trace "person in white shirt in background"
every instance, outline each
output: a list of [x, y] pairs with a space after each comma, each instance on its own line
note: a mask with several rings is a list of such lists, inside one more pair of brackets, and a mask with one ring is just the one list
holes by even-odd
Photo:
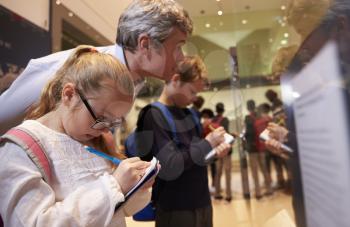
[[106, 150], [101, 134], [120, 124], [122, 118], [130, 109], [134, 101], [134, 87], [128, 69], [111, 55], [97, 52], [92, 46], [79, 46], [45, 87], [37, 104], [28, 112], [27, 119], [18, 127], [28, 132], [36, 137], [46, 153], [52, 170], [51, 182], [45, 182], [38, 168], [32, 161], [22, 147], [7, 140], [0, 144], [0, 213], [5, 226], [12, 227], [27, 226], [126, 226], [124, 217], [132, 214], [143, 208], [150, 201], [150, 193], [148, 189], [153, 184], [153, 180], [141, 189], [120, 209], [115, 212], [115, 206], [124, 201], [125, 194], [139, 181], [149, 164], [137, 158], [124, 159], [117, 167], [107, 160], [87, 151], [84, 146], [89, 146], [102, 151]]
[[[96, 47], [99, 52], [113, 55], [129, 68], [132, 78], [136, 87], [135, 92], [137, 94], [143, 86], [145, 77], [154, 77], [165, 80], [168, 80], [175, 72], [176, 63], [183, 59], [182, 47], [185, 43], [187, 38], [192, 32], [193, 28], [193, 24], [187, 12], [175, 0], [134, 0], [125, 10], [120, 16], [117, 31], [116, 44], [111, 46]], [[5, 92], [1, 94], [0, 99], [1, 106], [0, 111], [0, 135], [4, 133], [10, 128], [22, 122], [28, 107], [38, 100], [41, 90], [63, 64], [68, 57], [72, 52], [72, 50], [68, 50], [49, 55], [41, 58], [31, 60], [23, 72]]]

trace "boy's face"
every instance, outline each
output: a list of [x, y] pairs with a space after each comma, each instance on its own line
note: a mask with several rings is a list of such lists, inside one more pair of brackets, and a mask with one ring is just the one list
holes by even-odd
[[[72, 97], [71, 104], [64, 113], [62, 121], [63, 126], [67, 134], [74, 139], [78, 141], [83, 143], [100, 136], [104, 132], [106, 132], [110, 129], [106, 128], [100, 129], [94, 129], [90, 127], [95, 124], [95, 120], [90, 113], [85, 105], [82, 101], [78, 94], [77, 94]], [[107, 89], [98, 94], [84, 94], [88, 103], [88, 104], [96, 116], [98, 118], [108, 122], [114, 122], [119, 120], [127, 114], [131, 108], [133, 103], [133, 98], [119, 94], [110, 90], [111, 89]]]
[[145, 62], [144, 67], [146, 72], [152, 75], [157, 78], [167, 81], [174, 75], [176, 66], [178, 62], [184, 59], [184, 55], [181, 47], [185, 44], [187, 38], [187, 34], [183, 33], [181, 30], [176, 27], [174, 27], [166, 40], [159, 46], [155, 47], [154, 45], [150, 45], [150, 51], [151, 53], [148, 59], [147, 58], [148, 62]]
[[178, 80], [177, 81], [173, 81], [169, 82], [172, 84], [171, 98], [176, 106], [182, 108], [184, 108], [193, 103], [197, 98], [197, 93], [203, 90], [203, 80], [199, 79], [195, 81], [190, 83], [184, 83]]

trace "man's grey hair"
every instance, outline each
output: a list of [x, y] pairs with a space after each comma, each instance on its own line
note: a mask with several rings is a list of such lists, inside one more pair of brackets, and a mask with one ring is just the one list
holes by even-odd
[[137, 49], [139, 35], [143, 33], [148, 35], [153, 42], [154, 45], [160, 45], [170, 34], [174, 26], [175, 26], [188, 35], [192, 34], [193, 27], [193, 23], [188, 14], [188, 13], [180, 4], [173, 0], [134, 0], [120, 16], [117, 31], [116, 43], [126, 49], [133, 52]]
[[320, 24], [320, 26], [323, 26], [326, 31], [332, 30], [331, 29], [337, 21], [337, 18], [339, 18], [339, 16], [345, 16], [349, 21], [350, 17], [350, 1], [348, 0], [334, 0], [329, 8], [327, 12], [323, 18]]

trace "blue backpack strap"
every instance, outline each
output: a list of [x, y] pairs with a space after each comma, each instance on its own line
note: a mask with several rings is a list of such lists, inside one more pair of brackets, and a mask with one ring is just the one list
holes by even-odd
[[180, 142], [177, 136], [176, 132], [176, 128], [173, 116], [167, 107], [163, 104], [159, 102], [155, 102], [151, 104], [151, 105], [159, 109], [162, 113], [169, 125], [173, 136], [173, 139], [178, 146], [180, 143]]
[[202, 132], [202, 128], [200, 120], [198, 117], [198, 116], [194, 109], [190, 108], [188, 108], [191, 114], [193, 120], [196, 126], [196, 129], [199, 136], [201, 136]]
[[[161, 113], [168, 124], [172, 133], [172, 138], [178, 147], [180, 144], [180, 142], [176, 133], [176, 128], [175, 123], [173, 117], [171, 113], [165, 105], [159, 102], [155, 102], [145, 107], [145, 108], [154, 107], [158, 109]], [[137, 151], [136, 142], [136, 130], [133, 130], [126, 139], [125, 142], [125, 153], [127, 157], [133, 157], [138, 156]], [[138, 121], [137, 125], [139, 122], [141, 118], [142, 120], [143, 111], [144, 109], [140, 112], [139, 118]]]
[[[177, 146], [180, 146], [180, 142], [176, 132], [177, 132], [175, 122], [173, 116], [167, 107], [163, 104], [159, 102], [155, 102], [150, 104], [150, 106], [157, 108], [162, 114], [169, 126], [172, 134], [172, 137]], [[136, 151], [136, 146], [135, 139], [136, 141], [135, 134], [136, 134], [135, 129], [127, 138], [125, 142], [125, 149], [126, 147], [125, 153], [127, 157], [133, 157], [138, 155]], [[201, 126], [200, 121], [196, 113], [191, 109], [189, 109], [190, 112], [193, 120], [196, 126], [196, 129], [198, 133], [198, 135], [201, 135], [202, 130]], [[142, 118], [140, 115], [138, 119]]]

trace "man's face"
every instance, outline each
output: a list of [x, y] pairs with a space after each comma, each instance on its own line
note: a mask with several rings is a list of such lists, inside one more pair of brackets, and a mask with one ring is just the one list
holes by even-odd
[[183, 54], [182, 47], [185, 43], [188, 35], [184, 33], [176, 27], [174, 27], [169, 36], [160, 46], [160, 47], [152, 45], [152, 53], [147, 66], [145, 64], [145, 70], [150, 74], [157, 78], [167, 81], [175, 74], [175, 70], [176, 66], [179, 61], [183, 60], [184, 56]]

